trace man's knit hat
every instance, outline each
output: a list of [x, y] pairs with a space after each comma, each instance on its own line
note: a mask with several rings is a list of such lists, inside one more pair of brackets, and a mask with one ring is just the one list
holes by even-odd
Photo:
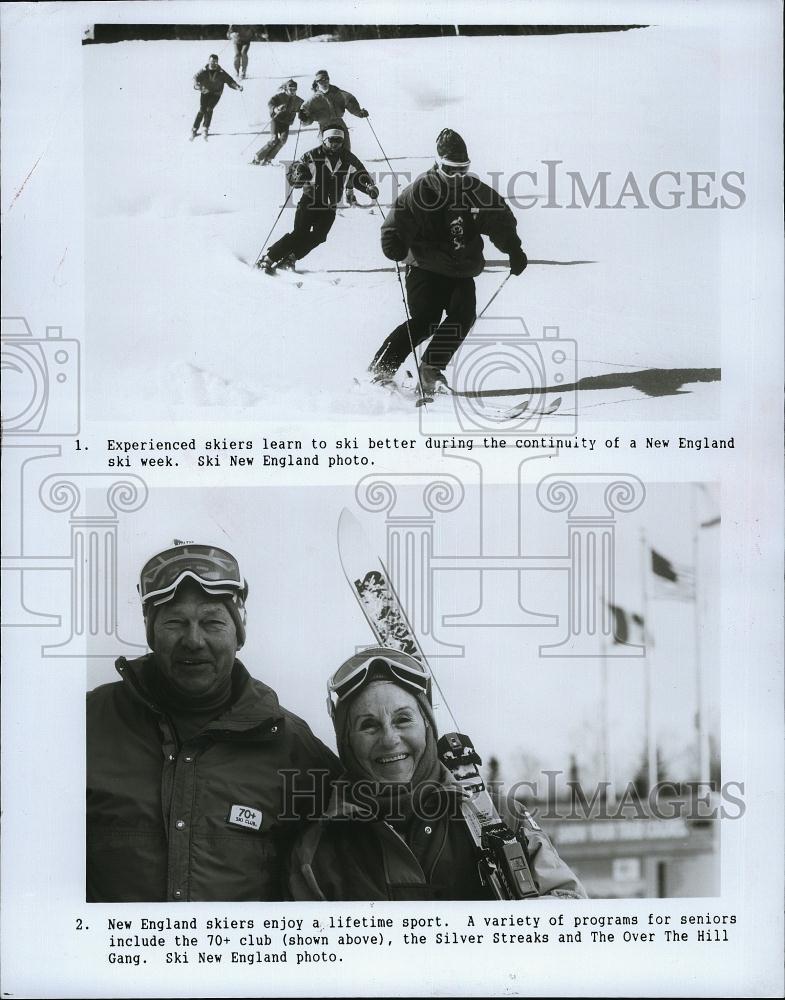
[[439, 134], [436, 141], [436, 150], [438, 159], [443, 163], [449, 166], [468, 166], [470, 161], [466, 145], [460, 134], [449, 128], [445, 128]]

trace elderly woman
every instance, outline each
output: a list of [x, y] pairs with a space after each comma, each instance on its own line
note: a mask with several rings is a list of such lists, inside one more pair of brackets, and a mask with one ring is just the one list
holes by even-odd
[[[494, 898], [491, 888], [480, 879], [478, 853], [460, 808], [464, 795], [437, 755], [437, 732], [431, 702], [429, 672], [419, 661], [403, 652], [376, 646], [349, 658], [328, 682], [328, 703], [335, 729], [339, 755], [347, 773], [335, 785], [327, 812], [307, 828], [292, 849], [289, 890], [295, 900], [469, 900]], [[585, 898], [584, 889], [539, 828], [526, 817], [512, 827], [525, 850], [539, 895]]]

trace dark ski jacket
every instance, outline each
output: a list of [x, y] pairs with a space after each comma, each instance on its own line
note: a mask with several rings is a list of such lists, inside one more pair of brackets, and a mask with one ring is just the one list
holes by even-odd
[[283, 87], [279, 92], [273, 95], [268, 102], [268, 108], [273, 121], [277, 126], [289, 127], [294, 121], [300, 108], [303, 103], [303, 99], [296, 95], [289, 95]]
[[487, 235], [499, 250], [508, 254], [521, 247], [515, 217], [501, 196], [472, 174], [461, 178], [459, 186], [452, 187], [435, 166], [419, 177], [397, 197], [382, 226], [381, 233], [381, 247], [386, 257], [446, 276], [475, 277], [483, 271], [484, 262], [482, 235]]
[[[235, 661], [232, 678], [233, 701], [228, 709], [181, 745], [171, 719], [152, 700], [144, 672], [154, 664], [150, 655], [129, 662], [122, 657], [115, 664], [123, 680], [98, 687], [87, 695], [86, 825], [87, 831], [87, 900], [98, 902], [137, 902], [279, 900], [284, 898], [286, 853], [302, 825], [293, 812], [319, 800], [319, 812], [329, 795], [329, 777], [339, 773], [338, 761], [301, 719], [282, 708], [272, 688], [251, 677], [240, 661]], [[251, 821], [247, 829], [238, 824], [235, 807], [245, 808]], [[296, 798], [293, 789], [313, 789], [313, 795]], [[294, 772], [289, 780], [281, 776], [284, 768]]]
[[194, 76], [194, 87], [204, 93], [216, 94], [220, 97], [223, 91], [224, 85], [228, 85], [232, 89], [239, 89], [239, 86], [227, 72], [220, 66], [213, 70], [207, 65]]
[[[439, 801], [428, 799], [428, 820], [412, 819], [406, 833], [406, 840], [388, 822], [363, 820], [360, 807], [348, 801], [341, 791], [345, 778], [336, 781], [330, 803], [323, 817], [308, 826], [296, 841], [289, 861], [289, 892], [296, 901], [447, 900], [477, 900], [494, 898], [491, 890], [480, 883], [473, 842], [460, 812], [460, 789], [446, 776], [438, 791]], [[508, 818], [525, 848], [540, 895], [586, 899], [586, 893], [571, 869], [561, 860], [545, 834], [527, 814], [519, 822]]]
[[340, 200], [345, 187], [352, 187], [366, 193], [374, 186], [373, 181], [364, 165], [354, 154], [343, 149], [329, 153], [323, 144], [309, 151], [291, 165], [288, 172], [289, 183], [304, 190], [299, 204], [308, 207], [334, 208]]
[[354, 95], [331, 84], [325, 93], [319, 92], [303, 104], [299, 111], [299, 119], [306, 125], [316, 122], [321, 126], [338, 119], [342, 119], [347, 111], [358, 117], [363, 117], [361, 107]]

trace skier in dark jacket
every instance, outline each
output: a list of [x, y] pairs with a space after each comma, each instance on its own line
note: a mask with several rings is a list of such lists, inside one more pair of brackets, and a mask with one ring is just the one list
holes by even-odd
[[259, 165], [269, 165], [286, 142], [288, 138], [290, 128], [295, 119], [303, 101], [297, 94], [297, 82], [290, 78], [268, 102], [268, 107], [271, 117], [269, 132], [272, 138], [256, 153], [252, 163]]
[[301, 259], [326, 240], [328, 234], [335, 220], [338, 204], [345, 190], [356, 188], [375, 200], [379, 193], [366, 168], [356, 156], [344, 148], [344, 134], [338, 123], [331, 123], [321, 131], [321, 145], [307, 152], [290, 166], [288, 176], [291, 186], [304, 190], [296, 210], [293, 229], [269, 247], [257, 265], [271, 274], [279, 264], [293, 268], [297, 260]]
[[[313, 96], [303, 104], [298, 113], [299, 118], [303, 125], [317, 123], [322, 129], [325, 125], [338, 123], [344, 134], [344, 147], [347, 152], [351, 151], [350, 134], [344, 120], [344, 115], [348, 111], [356, 117], [367, 118], [370, 112], [362, 108], [354, 95], [330, 83], [329, 73], [325, 70], [320, 70], [316, 73], [312, 86]], [[348, 204], [354, 204], [354, 194], [350, 189], [347, 193]]]
[[143, 567], [139, 586], [151, 654], [132, 661], [117, 660], [121, 681], [101, 686], [87, 694], [86, 900], [97, 902], [153, 902], [279, 900], [285, 897], [285, 856], [313, 805], [325, 800], [339, 763], [302, 720], [281, 707], [273, 689], [251, 676], [235, 655], [244, 643], [246, 585], [232, 554], [209, 546], [187, 544], [157, 554]]
[[220, 67], [217, 55], [211, 54], [207, 65], [194, 76], [194, 89], [201, 91], [200, 106], [192, 127], [192, 139], [196, 136], [203, 120], [205, 138], [208, 135], [214, 109], [221, 97], [225, 84], [232, 89], [242, 91], [243, 87], [234, 81], [230, 75]]
[[498, 249], [509, 255], [511, 274], [520, 275], [528, 263], [518, 235], [515, 217], [499, 194], [468, 172], [470, 163], [465, 143], [458, 133], [444, 128], [437, 138], [437, 163], [398, 195], [381, 228], [381, 246], [386, 258], [406, 263], [406, 284], [410, 322], [404, 321], [388, 336], [373, 359], [369, 369], [376, 384], [389, 385], [410, 351], [430, 337], [431, 341], [422, 356], [419, 374], [424, 394], [428, 397], [440, 383], [445, 384], [444, 370], [476, 320], [475, 277], [484, 270], [483, 235], [487, 235]]
[[[322, 817], [305, 828], [294, 844], [289, 867], [289, 890], [294, 900], [486, 900], [494, 898], [492, 890], [479, 879], [476, 849], [461, 808], [463, 793], [437, 757], [437, 730], [430, 698], [428, 675], [419, 661], [398, 650], [375, 646], [349, 658], [330, 681], [330, 703], [339, 754], [347, 773], [334, 782], [331, 800]], [[536, 823], [522, 809], [520, 817], [504, 817], [524, 847], [538, 895], [585, 899], [585, 890]]]

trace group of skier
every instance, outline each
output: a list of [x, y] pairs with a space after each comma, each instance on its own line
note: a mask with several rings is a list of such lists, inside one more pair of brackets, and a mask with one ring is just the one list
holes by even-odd
[[[396, 389], [395, 376], [409, 354], [430, 337], [418, 367], [418, 387], [423, 400], [447, 385], [445, 370], [476, 320], [475, 278], [484, 271], [483, 235], [509, 257], [510, 273], [519, 276], [527, 265], [515, 217], [501, 196], [469, 171], [471, 163], [463, 137], [447, 127], [437, 136], [434, 165], [397, 196], [381, 227], [381, 249], [386, 257], [406, 269], [406, 317], [386, 338], [368, 366], [372, 384]], [[365, 165], [352, 152], [345, 112], [368, 119], [369, 113], [352, 94], [332, 84], [326, 69], [315, 73], [311, 97], [305, 102], [297, 94], [297, 82], [290, 78], [268, 102], [271, 117], [269, 141], [256, 153], [252, 163], [267, 166], [281, 150], [297, 117], [302, 126], [318, 124], [320, 143], [290, 164], [286, 176], [292, 188], [302, 190], [292, 229], [265, 249], [256, 265], [271, 275], [280, 267], [290, 268], [327, 239], [343, 196], [352, 205], [357, 189], [376, 202], [380, 193]], [[217, 56], [211, 56], [208, 65], [195, 76], [195, 84], [202, 92], [202, 103], [192, 130], [195, 136], [202, 120], [207, 134], [211, 116], [225, 84], [242, 91], [242, 86], [219, 66]], [[245, 63], [234, 61], [238, 79], [244, 77]]]

